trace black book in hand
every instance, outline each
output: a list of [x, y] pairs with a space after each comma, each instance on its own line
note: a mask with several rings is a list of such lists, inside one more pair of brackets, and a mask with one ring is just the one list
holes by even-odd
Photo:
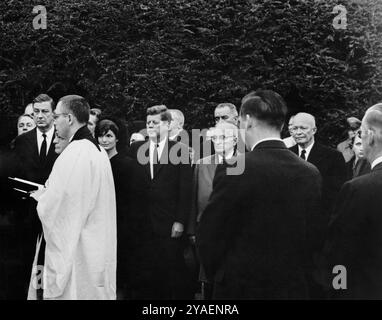
[[31, 192], [39, 189], [44, 187], [43, 185], [30, 181], [24, 179], [13, 177], [9, 177], [7, 178], [11, 180], [11, 186], [13, 189], [14, 190], [25, 194], [29, 194]]

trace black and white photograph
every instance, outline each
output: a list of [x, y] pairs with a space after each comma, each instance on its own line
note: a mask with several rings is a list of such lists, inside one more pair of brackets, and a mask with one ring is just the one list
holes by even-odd
[[0, 6], [0, 301], [53, 300], [115, 300], [140, 303], [139, 313], [143, 316], [240, 315], [241, 300], [285, 300], [292, 301], [382, 300], [382, 0], [3, 0]]

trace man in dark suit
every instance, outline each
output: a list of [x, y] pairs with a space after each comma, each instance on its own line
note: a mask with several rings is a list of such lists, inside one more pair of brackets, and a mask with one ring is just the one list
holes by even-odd
[[[382, 102], [368, 109], [362, 121], [361, 134], [363, 149], [365, 157], [371, 164], [371, 173], [360, 176], [344, 184], [341, 190], [335, 211], [335, 215], [330, 227], [328, 246], [329, 274], [331, 278], [334, 297], [349, 299], [382, 299], [382, 222], [381, 207], [382, 187]], [[340, 272], [333, 272], [334, 266], [342, 266]]]
[[[183, 257], [184, 228], [188, 218], [191, 202], [192, 172], [187, 145], [169, 140], [168, 133], [171, 120], [171, 115], [165, 105], [159, 105], [147, 109], [147, 132], [150, 140], [132, 143], [129, 154], [134, 156], [140, 165], [144, 166], [145, 174], [142, 178], [146, 181], [147, 196], [141, 200], [147, 202], [147, 212], [150, 223], [149, 227], [151, 231], [147, 241], [149, 250], [147, 256], [148, 261], [146, 266], [151, 270], [148, 283], [142, 283], [141, 297], [138, 292], [137, 298], [176, 299], [183, 298], [193, 298], [186, 295], [185, 288], [188, 279], [184, 278], [185, 270], [185, 265]], [[145, 285], [147, 289], [144, 293]]]
[[293, 126], [291, 129], [292, 135], [297, 144], [289, 149], [301, 158], [315, 165], [321, 173], [323, 180], [322, 201], [323, 213], [326, 217], [327, 222], [329, 222], [330, 213], [333, 209], [333, 205], [336, 198], [341, 187], [346, 180], [346, 171], [345, 160], [340, 152], [315, 142], [314, 136], [317, 130], [316, 126], [315, 119], [311, 114], [305, 113], [297, 113], [293, 120]]
[[[213, 188], [213, 182], [217, 166], [225, 161], [230, 159], [236, 155], [236, 147], [238, 139], [238, 130], [237, 126], [231, 123], [222, 121], [217, 124], [213, 131], [212, 140], [214, 144], [215, 154], [204, 158], [197, 161], [194, 169], [193, 178], [192, 201], [191, 210], [187, 227], [187, 234], [188, 234], [192, 244], [195, 244], [195, 236], [196, 230]], [[207, 299], [208, 300], [212, 293], [212, 283], [206, 277], [204, 270], [200, 267], [199, 278], [199, 282], [201, 282], [201, 290], [204, 295], [203, 299]]]
[[[57, 156], [53, 142], [55, 131], [53, 124], [53, 112], [55, 104], [52, 98], [45, 94], [41, 94], [33, 100], [33, 116], [36, 124], [36, 128], [17, 137], [15, 141], [15, 153], [19, 159], [17, 177], [32, 181], [40, 184], [44, 184], [49, 176]], [[21, 236], [22, 256], [24, 263], [25, 269], [20, 277], [25, 284], [27, 288], [31, 272], [31, 268], [35, 252], [35, 246], [38, 235], [42, 233], [42, 227], [36, 211], [36, 203], [34, 199], [28, 198], [20, 213], [22, 215], [20, 228], [18, 228]]]
[[239, 175], [230, 175], [224, 166], [218, 167], [215, 176], [213, 190], [206, 208], [202, 215], [196, 237], [197, 245], [203, 266], [208, 277], [215, 280], [214, 299], [273, 299], [308, 298], [307, 278], [311, 265], [311, 254], [315, 247], [319, 229], [317, 224], [320, 195], [320, 174], [314, 166], [301, 160], [287, 149], [280, 138], [280, 134], [287, 111], [285, 103], [277, 93], [269, 90], [259, 90], [243, 100], [240, 113], [240, 132], [250, 152], [239, 156], [245, 158], [244, 172]]

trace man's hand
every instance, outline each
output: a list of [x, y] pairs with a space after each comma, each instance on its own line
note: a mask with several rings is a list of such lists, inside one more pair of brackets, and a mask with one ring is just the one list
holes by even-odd
[[181, 237], [182, 234], [184, 230], [183, 224], [182, 224], [178, 222], [174, 222], [173, 226], [172, 227], [171, 237], [173, 238], [177, 238]]
[[34, 198], [38, 203], [38, 200], [42, 194], [46, 191], [46, 188], [42, 187], [44, 188], [38, 188], [37, 190], [30, 192], [30, 197]]

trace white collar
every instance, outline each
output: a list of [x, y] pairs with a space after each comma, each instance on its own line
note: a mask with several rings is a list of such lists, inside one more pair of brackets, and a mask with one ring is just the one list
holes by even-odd
[[371, 170], [372, 169], [377, 165], [380, 163], [382, 163], [382, 156], [381, 156], [377, 158], [372, 162], [371, 166]]
[[[227, 155], [226, 155], [224, 159], [230, 159], [232, 158], [234, 154], [234, 150], [233, 150]], [[217, 154], [218, 162], [218, 163], [222, 163], [223, 161], [223, 156], [221, 154]]]
[[303, 148], [299, 145], [298, 146], [298, 154], [300, 157], [302, 150], [305, 150], [306, 151], [305, 155], [305, 159], [307, 160], [312, 149], [315, 143], [314, 139], [312, 144], [311, 144], [306, 148], [305, 149]]
[[256, 143], [255, 143], [251, 149], [252, 152], [256, 146], [261, 143], [265, 141], [282, 141], [282, 139], [278, 137], [268, 137], [270, 138], [265, 138], [260, 140]]
[[48, 131], [44, 132], [40, 131], [37, 127], [36, 130], [38, 135], [42, 137], [43, 134], [47, 135], [45, 136], [50, 140], [53, 136], [54, 132], [54, 128], [55, 129], [53, 125], [52, 126]]

